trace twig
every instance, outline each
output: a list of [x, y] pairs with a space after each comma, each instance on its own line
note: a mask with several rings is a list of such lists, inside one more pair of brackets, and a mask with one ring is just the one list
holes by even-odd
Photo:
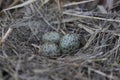
[[7, 7], [11, 7], [15, 5], [20, 1], [18, 0], [14, 0], [12, 4]]
[[36, 1], [37, 0], [29, 0], [21, 4], [20, 4], [9, 8], [2, 10], [5, 11], [18, 8], [23, 7]]
[[88, 0], [86, 1], [75, 2], [69, 3], [64, 5], [63, 7], [66, 7], [75, 5], [87, 3], [95, 0]]
[[96, 73], [106, 77], [110, 79], [114, 79], [116, 78], [112, 75], [108, 75], [103, 72], [99, 71], [100, 70], [96, 70], [92, 68], [87, 68], [91, 71], [94, 71]]
[[95, 38], [99, 31], [97, 31], [93, 33], [83, 48], [84, 50], [87, 49], [92, 42]]
[[9, 28], [5, 34], [1, 39], [0, 41], [0, 45], [2, 45], [8, 37], [12, 31], [13, 29], [14, 28]]
[[85, 18], [94, 19], [107, 21], [113, 22], [117, 22], [120, 23], [120, 20], [110, 19], [103, 18], [90, 16], [80, 15], [73, 13], [67, 12], [63, 12], [63, 14], [65, 14], [77, 17], [81, 18]]

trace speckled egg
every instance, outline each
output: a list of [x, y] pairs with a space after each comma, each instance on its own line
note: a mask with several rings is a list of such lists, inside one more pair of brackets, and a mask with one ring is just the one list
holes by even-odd
[[74, 33], [72, 34], [68, 34], [62, 37], [60, 41], [60, 48], [63, 54], [64, 53], [71, 53], [77, 50], [80, 46], [80, 42], [79, 35]]
[[41, 45], [41, 49], [42, 55], [47, 56], [52, 56], [50, 57], [57, 56], [58, 56], [60, 52], [60, 50], [58, 46], [59, 45], [57, 45], [54, 43], [46, 43], [48, 42], [45, 43]]
[[49, 42], [58, 43], [59, 42], [61, 37], [60, 33], [56, 32], [49, 32], [45, 33], [42, 37], [42, 41], [45, 42]]

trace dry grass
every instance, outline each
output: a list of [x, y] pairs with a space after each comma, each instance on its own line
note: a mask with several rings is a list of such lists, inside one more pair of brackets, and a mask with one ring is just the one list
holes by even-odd
[[[0, 80], [119, 80], [120, 78], [120, 33], [119, 29], [120, 23], [120, 18], [118, 8], [119, 7], [119, 1], [113, 2], [113, 0], [109, 0], [112, 2], [110, 3], [105, 3], [109, 5], [107, 6], [101, 5], [97, 5], [99, 6], [91, 10], [86, 11], [82, 10], [76, 5], [72, 5], [73, 3], [82, 5], [85, 4], [84, 1], [79, 2], [75, 2], [64, 4], [65, 5], [60, 4], [59, 0], [55, 2], [53, 1], [55, 0], [39, 0], [41, 1], [34, 0], [30, 0], [9, 8], [2, 10], [2, 16], [0, 16], [0, 37], [1, 35], [0, 44]], [[63, 34], [70, 33], [77, 33], [84, 37], [84, 41], [82, 38], [81, 41], [83, 44], [82, 48], [81, 48], [76, 52], [78, 53], [73, 53], [73, 55], [69, 55], [65, 56], [63, 55], [59, 57], [53, 58], [46, 57], [42, 56], [38, 49], [38, 45], [42, 44], [41, 39], [42, 34], [49, 31], [57, 31]], [[0, 0], [1, 5], [3, 1]], [[10, 10], [12, 9], [17, 9], [15, 10]], [[115, 4], [117, 4], [118, 6], [114, 5]]]

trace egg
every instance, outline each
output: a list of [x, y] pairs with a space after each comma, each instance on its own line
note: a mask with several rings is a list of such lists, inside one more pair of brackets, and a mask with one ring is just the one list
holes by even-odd
[[61, 37], [60, 33], [56, 32], [52, 31], [54, 32], [49, 32], [45, 33], [42, 37], [42, 41], [45, 42], [49, 42], [58, 43], [59, 42]]
[[61, 38], [60, 43], [60, 48], [63, 54], [64, 53], [71, 53], [77, 50], [77, 48], [78, 50], [80, 46], [80, 42], [79, 35], [75, 33], [71, 34], [67, 34]]
[[60, 50], [57, 44], [53, 43], [49, 43], [47, 42], [41, 45], [41, 49], [42, 55], [51, 57], [58, 56], [60, 52]]

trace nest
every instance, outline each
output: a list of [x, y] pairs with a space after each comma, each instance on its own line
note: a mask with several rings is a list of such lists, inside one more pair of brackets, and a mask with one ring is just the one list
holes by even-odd
[[[0, 34], [1, 38], [0, 45], [0, 79], [5, 80], [91, 80], [119, 80], [120, 76], [120, 39], [119, 26], [120, 24], [118, 6], [113, 7], [109, 11], [109, 7], [103, 10], [108, 10], [108, 13], [102, 13], [103, 9], [102, 8], [102, 11], [100, 7], [94, 8], [91, 10], [85, 11], [78, 6], [78, 4], [84, 4], [84, 1], [80, 3], [81, 2], [75, 2], [65, 4], [67, 5], [60, 6], [58, 0], [57, 2], [52, 0], [50, 2], [49, 0], [45, 2], [41, 0], [39, 1], [33, 0], [29, 0], [31, 1], [26, 1], [20, 5], [19, 4], [13, 7], [8, 8], [2, 10], [2, 14], [0, 16]], [[39, 49], [39, 45], [42, 44], [41, 38], [44, 33], [48, 32], [50, 31], [54, 31], [62, 33], [63, 35], [69, 33], [76, 33], [85, 38], [81, 40], [83, 44], [83, 46], [76, 52], [72, 54], [74, 55], [67, 55], [54, 58], [45, 57], [40, 54]], [[117, 2], [113, 4], [119, 4], [119, 1]], [[117, 13], [115, 13], [111, 12], [113, 11]]]

